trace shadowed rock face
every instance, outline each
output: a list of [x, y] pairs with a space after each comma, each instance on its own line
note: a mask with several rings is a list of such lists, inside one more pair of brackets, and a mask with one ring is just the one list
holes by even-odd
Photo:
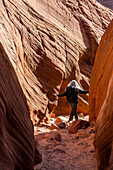
[[[109, 23], [113, 17], [113, 13], [95, 1], [91, 0], [87, 1], [87, 0], [82, 1], [80, 0], [68, 0], [51, 0], [47, 1], [41, 0], [26, 0], [19, 1], [17, 0], [5, 0], [0, 2], [0, 35], [0, 39], [15, 70], [22, 88], [27, 99], [28, 104], [30, 109], [32, 119], [34, 123], [46, 116], [54, 110], [56, 115], [66, 113], [70, 113], [69, 107], [66, 103], [66, 99], [59, 99], [58, 105], [56, 109], [55, 108], [57, 104], [57, 93], [59, 93], [59, 90], [64, 92], [66, 86], [72, 79], [76, 79], [83, 89], [88, 90], [92, 67], [94, 60], [95, 55], [100, 39]], [[85, 96], [80, 98], [80, 103], [79, 101], [78, 111], [87, 114], [89, 111], [88, 102], [88, 98], [89, 97]]]
[[111, 9], [112, 11], [113, 9], [113, 1], [111, 0], [97, 0], [98, 2]]
[[96, 150], [98, 164], [98, 168], [101, 170], [101, 169], [105, 169], [109, 167], [109, 169], [113, 169], [113, 21], [112, 21], [106, 31], [101, 41], [96, 55], [95, 62], [92, 72], [90, 88], [89, 102], [90, 108], [90, 120], [96, 120], [96, 124], [95, 126], [96, 130], [95, 139], [94, 143]]
[[25, 97], [24, 96], [18, 81], [17, 77], [10, 61], [1, 44], [0, 42], [0, 169], [3, 170], [24, 169], [28, 170], [32, 170], [34, 165], [35, 147], [34, 141], [33, 126], [30, 117]]

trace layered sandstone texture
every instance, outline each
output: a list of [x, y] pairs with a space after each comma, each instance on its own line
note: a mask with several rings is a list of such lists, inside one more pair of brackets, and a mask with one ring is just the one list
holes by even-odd
[[30, 115], [25, 97], [21, 88], [15, 72], [13, 67], [10, 61], [8, 56], [5, 51], [3, 47], [0, 42], [0, 169], [3, 170], [8, 170], [21, 169], [32, 170], [34, 165], [35, 149], [34, 138], [33, 125], [30, 118]]
[[[0, 40], [15, 70], [22, 88], [27, 99], [33, 122], [36, 123], [53, 111], [54, 111], [56, 115], [70, 113], [69, 107], [66, 102], [65, 98], [60, 99], [57, 105], [58, 98], [56, 94], [60, 92], [64, 92], [66, 86], [72, 79], [76, 79], [83, 89], [88, 90], [92, 67], [96, 51], [100, 40], [109, 23], [113, 17], [113, 12], [93, 0], [83, 0], [85, 1], [77, 0], [37, 0], [20, 0], [22, 1], [14, 0], [0, 0]], [[88, 100], [88, 96], [81, 95], [79, 104], [78, 111], [87, 114], [89, 113]]]
[[113, 9], [113, 0], [97, 0], [98, 2], [107, 7], [111, 9], [112, 11]]
[[90, 120], [96, 120], [96, 126], [95, 124], [96, 129], [95, 140], [94, 145], [95, 145], [98, 163], [98, 169], [103, 170], [103, 169], [107, 169], [112, 170], [113, 168], [113, 21], [112, 21], [106, 31], [100, 43], [99, 47], [97, 51], [95, 62], [92, 72], [90, 88], [89, 102], [90, 106]]

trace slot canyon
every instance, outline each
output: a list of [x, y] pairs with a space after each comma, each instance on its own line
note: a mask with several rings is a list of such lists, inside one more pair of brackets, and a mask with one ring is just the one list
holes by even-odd
[[[3, 170], [74, 170], [113, 170], [113, 127], [112, 123], [113, 113], [113, 107], [112, 103], [113, 99], [113, 67], [112, 63], [113, 43], [113, 4], [112, 0], [32, 0], [0, 0], [0, 117], [0, 138], [0, 169]], [[74, 119], [68, 122], [71, 111], [69, 104], [65, 96], [60, 98], [57, 95], [65, 92], [67, 86], [72, 80], [76, 80], [83, 90], [89, 90], [89, 94], [80, 94], [78, 98], [78, 106], [77, 110], [79, 117], [78, 121]]]

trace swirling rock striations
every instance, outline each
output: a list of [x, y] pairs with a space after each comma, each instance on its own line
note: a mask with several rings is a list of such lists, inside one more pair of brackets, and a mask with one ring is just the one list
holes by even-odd
[[27, 105], [27, 103], [22, 90], [19, 84], [17, 77], [10, 61], [1, 43], [0, 44], [0, 169], [3, 170], [25, 169], [29, 170], [33, 170], [35, 153], [35, 145], [34, 140], [33, 125], [31, 121], [30, 116]]
[[96, 126], [95, 124], [96, 131], [94, 145], [95, 145], [98, 163], [98, 169], [102, 170], [108, 168], [109, 170], [113, 169], [113, 21], [112, 21], [106, 31], [101, 41], [98, 49], [97, 52], [94, 65], [92, 72], [90, 88], [89, 102], [90, 108], [90, 120], [96, 120]]
[[98, 2], [111, 9], [112, 11], [113, 9], [113, 1], [111, 0], [97, 0]]
[[[0, 0], [0, 39], [15, 70], [22, 88], [27, 99], [33, 122], [36, 123], [49, 113], [55, 110], [56, 115], [64, 113], [70, 113], [69, 107], [66, 103], [66, 99], [64, 98], [59, 100], [58, 105], [57, 104], [57, 95], [56, 95], [59, 91], [64, 91], [66, 86], [72, 79], [76, 79], [85, 90], [89, 88], [89, 84], [91, 73], [92, 67], [94, 60], [95, 55], [99, 42], [103, 34], [109, 23], [113, 17], [113, 13], [108, 9], [104, 7], [97, 2], [92, 0], [86, 1], [76, 0], [37, 0], [20, 0], [22, 1], [14, 0]], [[88, 114], [89, 110], [88, 103], [88, 96], [81, 96], [78, 109], [79, 112], [83, 112], [84, 114]]]

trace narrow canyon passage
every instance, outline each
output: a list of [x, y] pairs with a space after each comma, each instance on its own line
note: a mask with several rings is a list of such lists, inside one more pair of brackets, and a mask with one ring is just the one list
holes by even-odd
[[[96, 170], [96, 155], [95, 150], [93, 145], [94, 133], [94, 124], [91, 124], [90, 126], [85, 129], [79, 129], [77, 133], [70, 133], [69, 134], [67, 126], [65, 129], [58, 129], [50, 130], [50, 127], [47, 125], [40, 125], [39, 127], [35, 127], [35, 136], [38, 142], [38, 148], [40, 152], [42, 155], [42, 162], [39, 164], [35, 166], [34, 170], [62, 170], [89, 170]], [[38, 132], [37, 134], [37, 130], [38, 128]], [[66, 121], [66, 116], [65, 119]]]

